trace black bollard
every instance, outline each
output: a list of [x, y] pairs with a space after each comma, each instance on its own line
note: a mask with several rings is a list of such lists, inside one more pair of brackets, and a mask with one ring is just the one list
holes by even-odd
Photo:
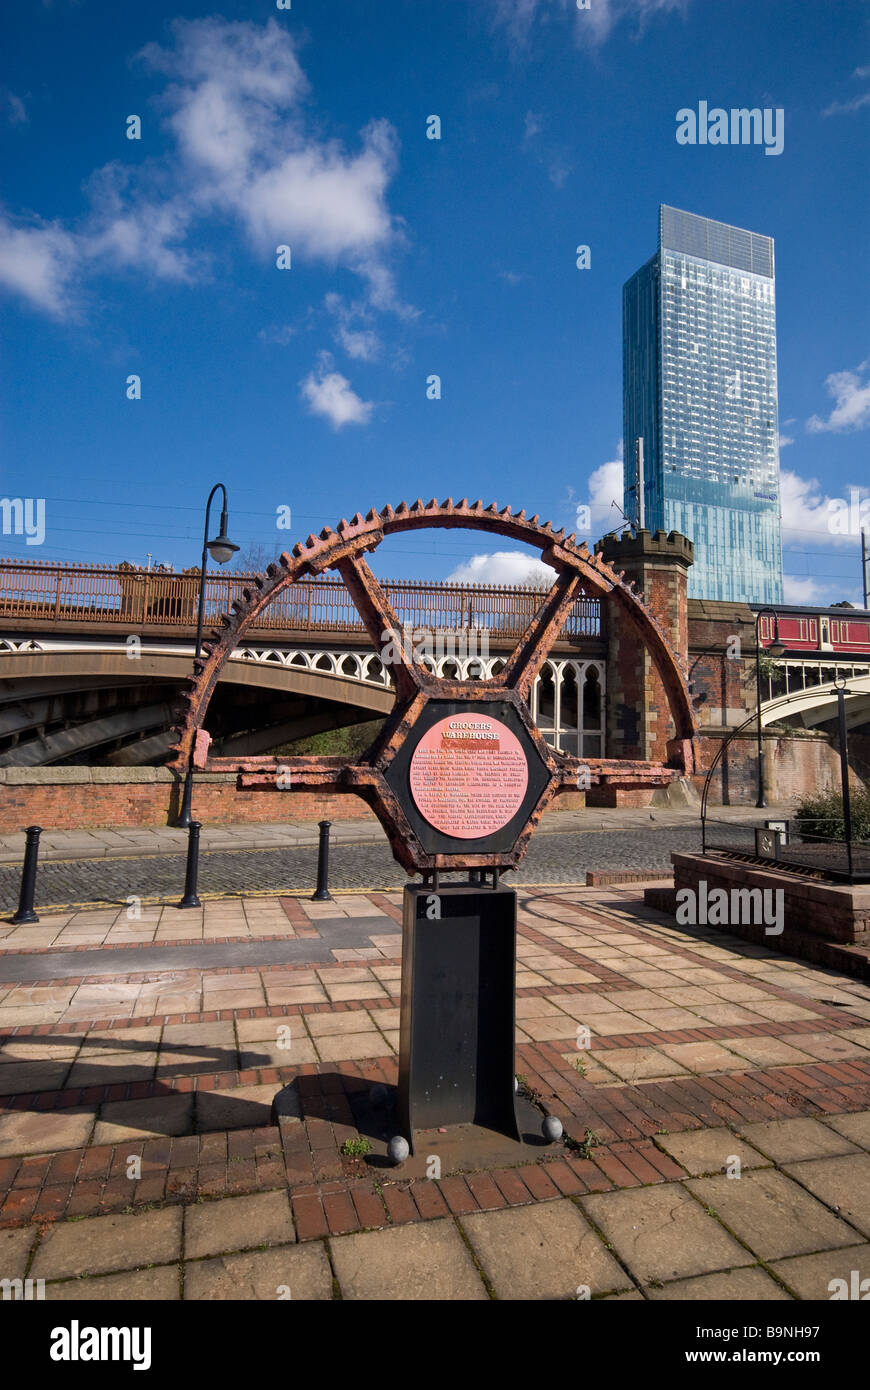
[[197, 893], [198, 865], [199, 857], [199, 837], [202, 824], [193, 820], [189, 826], [189, 834], [184, 895], [178, 908], [199, 908], [201, 903]]
[[312, 901], [333, 901], [328, 889], [329, 834], [331, 822], [324, 820], [318, 823], [320, 832], [318, 854], [317, 881], [316, 891], [312, 896]]
[[14, 916], [10, 920], [14, 925], [36, 923], [39, 919], [34, 909], [35, 886], [39, 846], [39, 838], [43, 829], [37, 825], [26, 828], [26, 844], [18, 908]]

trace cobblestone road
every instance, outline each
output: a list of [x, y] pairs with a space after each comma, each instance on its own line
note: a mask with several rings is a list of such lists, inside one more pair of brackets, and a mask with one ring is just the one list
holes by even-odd
[[[700, 848], [700, 831], [694, 827], [660, 829], [548, 834], [535, 837], [513, 881], [522, 884], [562, 884], [584, 882], [587, 869], [668, 870], [671, 851], [691, 851]], [[170, 898], [182, 896], [186, 860], [180, 854], [115, 859], [50, 861], [40, 865], [37, 881], [37, 906], [101, 901], [122, 902], [130, 896]], [[199, 892], [224, 894], [265, 891], [313, 892], [316, 880], [316, 848], [305, 847], [297, 849], [226, 851], [205, 853], [200, 858]], [[329, 882], [332, 889], [364, 890], [401, 887], [408, 878], [384, 843], [342, 843], [331, 848]], [[14, 909], [18, 900], [20, 868], [0, 866], [0, 910]]]

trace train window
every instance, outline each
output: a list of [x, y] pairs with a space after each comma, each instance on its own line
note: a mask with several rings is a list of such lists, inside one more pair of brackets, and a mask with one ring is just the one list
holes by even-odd
[[831, 644], [830, 627], [830, 620], [826, 617], [820, 617], [819, 621], [820, 633], [820, 646], [823, 648], [830, 648]]

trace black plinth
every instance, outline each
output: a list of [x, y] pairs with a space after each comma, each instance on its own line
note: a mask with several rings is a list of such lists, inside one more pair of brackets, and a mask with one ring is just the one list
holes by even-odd
[[414, 1131], [458, 1124], [476, 1124], [520, 1140], [515, 1108], [514, 1077], [516, 894], [511, 888], [473, 888], [465, 884], [433, 890], [430, 886], [408, 885], [404, 889], [401, 1027], [397, 1124], [414, 1152]]

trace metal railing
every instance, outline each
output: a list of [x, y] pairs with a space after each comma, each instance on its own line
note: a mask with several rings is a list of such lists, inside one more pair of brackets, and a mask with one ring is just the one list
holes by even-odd
[[[20, 621], [135, 626], [189, 627], [195, 625], [200, 572], [176, 574], [155, 569], [0, 560], [0, 618]], [[545, 591], [515, 586], [468, 585], [440, 582], [383, 580], [381, 584], [401, 623], [407, 627], [430, 630], [483, 628], [507, 637], [520, 637], [540, 605]], [[304, 578], [277, 596], [254, 626], [259, 629], [312, 632], [364, 630], [362, 622], [342, 581], [330, 578]], [[257, 576], [252, 574], [211, 572], [206, 575], [205, 624], [214, 625]], [[584, 597], [574, 603], [561, 635], [568, 640], [593, 639], [600, 637], [600, 601]]]
[[756, 830], [766, 829], [768, 823], [761, 819], [763, 812], [759, 812], [759, 825], [724, 821], [706, 815], [703, 828], [703, 853], [714, 851], [760, 865], [786, 869], [813, 877], [858, 884], [870, 881], [870, 842], [853, 838], [849, 840], [835, 838], [804, 828], [809, 824], [804, 817], [799, 823], [795, 818], [789, 818], [785, 836], [773, 830], [763, 838], [771, 842], [770, 853], [762, 852], [756, 840]]

